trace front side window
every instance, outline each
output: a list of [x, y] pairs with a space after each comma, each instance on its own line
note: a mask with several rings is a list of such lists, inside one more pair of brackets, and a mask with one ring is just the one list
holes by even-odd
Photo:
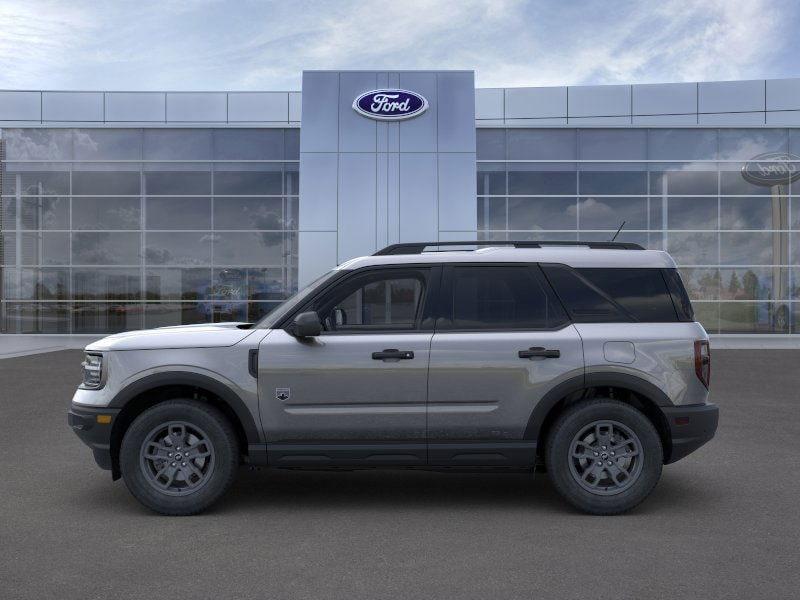
[[421, 271], [394, 271], [369, 273], [356, 276], [345, 281], [318, 303], [316, 309], [326, 331], [351, 332], [363, 332], [387, 330], [411, 330], [417, 328], [425, 289], [425, 273]]
[[557, 301], [541, 282], [535, 270], [527, 265], [514, 266], [476, 266], [454, 267], [451, 272], [450, 319], [445, 319], [444, 328], [462, 330], [552, 329], [565, 324], [567, 320], [564, 311]]

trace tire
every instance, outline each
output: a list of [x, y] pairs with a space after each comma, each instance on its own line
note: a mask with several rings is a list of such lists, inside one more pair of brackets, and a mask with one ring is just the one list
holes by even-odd
[[573, 506], [589, 514], [600, 515], [620, 514], [634, 508], [647, 498], [660, 478], [663, 461], [663, 450], [659, 435], [652, 423], [642, 412], [627, 404], [611, 399], [595, 399], [576, 403], [563, 412], [556, 420], [547, 439], [545, 459], [549, 478], [560, 495]]
[[234, 481], [239, 465], [239, 449], [235, 431], [226, 417], [214, 407], [200, 402], [182, 399], [176, 399], [160, 403], [145, 411], [134, 420], [124, 435], [120, 451], [120, 470], [127, 488], [138, 501], [151, 510], [166, 515], [189, 515], [201, 512], [216, 502], [228, 489]]

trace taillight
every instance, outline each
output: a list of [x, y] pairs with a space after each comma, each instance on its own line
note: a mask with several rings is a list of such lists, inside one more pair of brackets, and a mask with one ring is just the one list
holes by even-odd
[[709, 342], [706, 340], [696, 340], [694, 343], [694, 351], [695, 371], [698, 378], [704, 385], [707, 389], [709, 387], [710, 381], [711, 360]]

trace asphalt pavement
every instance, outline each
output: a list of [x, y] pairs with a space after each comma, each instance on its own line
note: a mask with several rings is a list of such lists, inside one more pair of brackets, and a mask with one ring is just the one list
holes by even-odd
[[374, 599], [629, 598], [793, 598], [800, 588], [800, 451], [800, 350], [718, 350], [713, 357], [712, 396], [721, 409], [720, 428], [714, 441], [679, 463], [665, 467], [662, 479], [651, 497], [631, 514], [615, 517], [587, 517], [563, 504], [543, 474], [444, 474], [406, 471], [306, 472], [242, 470], [232, 490], [215, 508], [197, 517], [173, 518], [154, 515], [136, 503], [123, 484], [95, 466], [90, 453], [66, 425], [66, 409], [79, 377], [80, 352], [73, 350], [0, 360], [0, 598], [72, 599], [319, 598]]

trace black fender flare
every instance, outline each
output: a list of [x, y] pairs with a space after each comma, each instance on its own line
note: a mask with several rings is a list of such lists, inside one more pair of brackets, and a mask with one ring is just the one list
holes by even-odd
[[596, 387], [616, 387], [628, 389], [642, 396], [659, 407], [670, 407], [674, 405], [667, 395], [655, 385], [638, 376], [624, 373], [590, 373], [568, 379], [557, 385], [544, 395], [531, 412], [523, 437], [527, 440], [538, 440], [541, 428], [549, 413], [560, 400], [567, 396], [585, 389]]
[[118, 392], [109, 404], [110, 408], [123, 408], [132, 399], [150, 390], [165, 386], [176, 385], [183, 385], [205, 389], [219, 397], [234, 413], [238, 419], [245, 434], [247, 444], [257, 444], [261, 441], [258, 427], [252, 414], [240, 396], [223, 383], [207, 375], [188, 371], [171, 371], [148, 375], [133, 382]]

